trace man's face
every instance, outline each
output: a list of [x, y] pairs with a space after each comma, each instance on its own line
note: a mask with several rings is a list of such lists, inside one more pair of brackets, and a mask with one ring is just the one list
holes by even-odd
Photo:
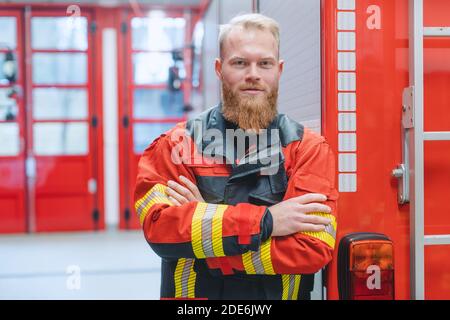
[[276, 109], [279, 81], [283, 68], [283, 61], [278, 61], [278, 45], [272, 34], [268, 31], [253, 29], [245, 29], [238, 27], [231, 30], [223, 44], [222, 59], [216, 59], [216, 72], [222, 83], [222, 89], [223, 109], [225, 118], [237, 124], [244, 130], [250, 129], [257, 130], [267, 128], [276, 115]]

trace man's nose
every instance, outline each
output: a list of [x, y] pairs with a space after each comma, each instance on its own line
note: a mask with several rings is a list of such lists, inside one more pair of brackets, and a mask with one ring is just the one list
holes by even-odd
[[248, 71], [246, 75], [246, 81], [258, 81], [260, 80], [260, 76], [258, 68], [259, 67], [255, 64], [250, 64]]

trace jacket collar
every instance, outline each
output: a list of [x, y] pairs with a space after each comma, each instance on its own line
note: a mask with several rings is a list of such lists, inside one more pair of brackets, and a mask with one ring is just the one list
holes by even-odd
[[[216, 158], [221, 157], [223, 161], [232, 166], [232, 178], [237, 178], [258, 172], [269, 175], [277, 173], [279, 167], [283, 165], [284, 159], [279, 133], [279, 128], [278, 124], [279, 116], [278, 114], [267, 129], [267, 138], [266, 142], [260, 144], [256, 150], [247, 154], [236, 163], [234, 157], [235, 150], [234, 139], [227, 138], [226, 129], [238, 129], [237, 126], [232, 124], [223, 117], [222, 110], [222, 103], [209, 110], [202, 116], [194, 120], [194, 131], [192, 134], [197, 146], [201, 148], [203, 154], [210, 154], [214, 149]], [[222, 139], [214, 139], [214, 132], [221, 133]], [[198, 133], [200, 128], [202, 128], [201, 135], [195, 134], [195, 130]]]

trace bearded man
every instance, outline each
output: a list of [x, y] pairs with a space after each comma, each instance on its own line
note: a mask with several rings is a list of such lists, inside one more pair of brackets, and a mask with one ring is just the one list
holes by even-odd
[[279, 26], [275, 20], [259, 14], [237, 16], [221, 28], [219, 37], [220, 56], [215, 63], [215, 71], [222, 84], [222, 100], [220, 104], [204, 112], [194, 119], [181, 123], [154, 141], [145, 151], [140, 161], [135, 196], [135, 206], [146, 239], [150, 246], [162, 259], [161, 298], [240, 299], [308, 299], [313, 288], [314, 274], [326, 266], [332, 258], [336, 235], [336, 200], [334, 156], [324, 138], [277, 111], [278, 85], [285, 64], [280, 58]]

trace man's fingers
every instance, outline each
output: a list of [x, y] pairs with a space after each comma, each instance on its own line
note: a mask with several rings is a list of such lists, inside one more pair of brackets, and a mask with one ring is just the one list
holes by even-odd
[[203, 202], [204, 200], [200, 192], [195, 184], [190, 181], [190, 180], [183, 176], [178, 177], [180, 178], [181, 182], [185, 184], [187, 186], [186, 187], [174, 181], [170, 180], [168, 182], [168, 186], [173, 190], [185, 198], [189, 201], [198, 201]]
[[171, 202], [176, 206], [181, 206], [180, 202], [178, 201], [174, 198], [170, 196], [168, 197]]
[[183, 176], [180, 176], [179, 178], [192, 193], [196, 199], [200, 201], [204, 201], [202, 196], [197, 186], [191, 181], [187, 178]]
[[189, 201], [193, 201], [196, 200], [195, 197], [190, 190], [184, 187], [178, 183], [171, 180], [169, 180], [168, 183], [168, 187], [175, 191], [179, 194], [185, 198]]
[[323, 204], [317, 203], [308, 203], [310, 204], [301, 205], [301, 211], [304, 213], [318, 212], [327, 213], [331, 213], [331, 207], [328, 206]]
[[169, 187], [167, 187], [166, 190], [166, 192], [168, 196], [173, 198], [178, 201], [181, 205], [189, 202], [189, 200], [185, 197]]
[[307, 204], [313, 202], [323, 202], [327, 200], [327, 198], [324, 194], [314, 193], [310, 193], [290, 199], [291, 200], [296, 202], [300, 204]]
[[331, 223], [331, 220], [326, 218], [314, 215], [308, 215], [308, 214], [302, 217], [303, 222], [312, 224], [321, 225], [327, 225]]
[[315, 224], [303, 223], [300, 232], [318, 232], [325, 231], [325, 226], [323, 225], [319, 225]]

